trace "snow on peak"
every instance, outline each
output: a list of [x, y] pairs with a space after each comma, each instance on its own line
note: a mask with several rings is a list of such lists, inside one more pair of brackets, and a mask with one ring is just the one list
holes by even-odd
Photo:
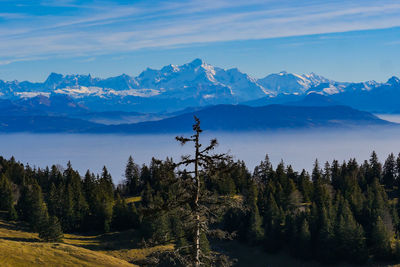
[[337, 83], [314, 73], [306, 74], [301, 75], [293, 73], [289, 73], [285, 71], [282, 71], [276, 74], [271, 74], [257, 81], [261, 85], [268, 90], [273, 92], [276, 94], [302, 94], [306, 92], [312, 88], [317, 87], [321, 84], [326, 83], [325, 90], [321, 93], [330, 94], [337, 93], [342, 89], [337, 87]]

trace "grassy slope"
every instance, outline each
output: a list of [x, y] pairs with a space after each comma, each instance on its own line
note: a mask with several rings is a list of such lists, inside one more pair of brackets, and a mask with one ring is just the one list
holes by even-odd
[[0, 258], [1, 266], [94, 266], [135, 266], [125, 261], [102, 253], [64, 244], [40, 243], [10, 241], [0, 240], [0, 249], [1, 253]]
[[125, 261], [100, 252], [94, 251], [81, 247], [66, 243], [45, 243], [39, 242], [37, 234], [24, 231], [22, 227], [12, 223], [0, 221], [0, 260], [1, 266], [135, 266]]
[[128, 262], [135, 262], [143, 259], [153, 252], [172, 248], [172, 246], [162, 246], [146, 248], [137, 248], [131, 249], [138, 241], [134, 231], [130, 231], [119, 233], [113, 233], [102, 235], [85, 236], [66, 234], [65, 236], [64, 243], [45, 243], [39, 242], [38, 235], [27, 231], [21, 224], [11, 223], [0, 220], [0, 266], [86, 266], [137, 266]]

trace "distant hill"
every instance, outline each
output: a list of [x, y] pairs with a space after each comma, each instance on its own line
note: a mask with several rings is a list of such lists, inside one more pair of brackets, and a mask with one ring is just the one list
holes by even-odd
[[315, 93], [310, 93], [304, 97], [300, 100], [283, 103], [286, 105], [299, 106], [317, 106], [315, 107], [322, 106], [335, 106], [342, 105], [341, 103], [334, 100], [330, 97]]
[[72, 133], [83, 132], [96, 127], [98, 127], [102, 124], [98, 124], [83, 120], [65, 117], [47, 116], [6, 116], [2, 115], [4, 116], [0, 116], [0, 132], [25, 132], [48, 133], [62, 133], [60, 132]]
[[[291, 129], [321, 127], [350, 127], [372, 125], [391, 125], [386, 121], [382, 120], [367, 112], [363, 112], [343, 105], [329, 97], [313, 93], [301, 98], [296, 96], [293, 101], [283, 104], [277, 104], [254, 107], [243, 105], [222, 105], [188, 108], [180, 111], [169, 113], [146, 113], [115, 111], [103, 112], [93, 112], [66, 96], [55, 96], [48, 98], [41, 96], [12, 102], [8, 100], [0, 100], [0, 132], [81, 133], [148, 133], [179, 132], [190, 130], [194, 114], [201, 119], [204, 129], [223, 131], [261, 131], [275, 129]], [[279, 100], [284, 101], [285, 97]]]
[[353, 84], [348, 86], [343, 93], [329, 96], [334, 100], [353, 107], [359, 109], [377, 113], [392, 113], [400, 111], [400, 79], [396, 77], [392, 77], [385, 83], [380, 84], [375, 82]]
[[260, 107], [252, 107], [241, 105], [217, 105], [200, 110], [157, 121], [145, 122], [134, 124], [124, 124], [108, 126], [103, 126], [90, 129], [89, 132], [100, 133], [155, 133], [178, 132], [189, 132], [193, 123], [193, 116], [199, 117], [201, 121], [203, 129], [218, 131], [261, 131], [277, 129], [292, 129], [322, 127], [352, 127], [374, 125], [394, 125], [375, 116], [367, 112], [359, 111], [349, 107], [343, 106], [330, 106], [318, 107], [278, 105], [271, 105]]

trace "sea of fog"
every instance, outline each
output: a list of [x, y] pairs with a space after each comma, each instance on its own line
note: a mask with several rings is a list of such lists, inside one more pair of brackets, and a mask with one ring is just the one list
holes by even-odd
[[[174, 140], [175, 135], [85, 135], [63, 134], [0, 134], [0, 155], [7, 158], [13, 155], [16, 159], [24, 164], [28, 163], [32, 166], [43, 167], [54, 164], [65, 166], [68, 161], [83, 175], [89, 169], [96, 173], [100, 173], [103, 165], [107, 166], [113, 176], [114, 182], [118, 183], [123, 177], [124, 168], [129, 155], [133, 156], [137, 164], [149, 163], [152, 157], [163, 159], [169, 156], [178, 161], [180, 156], [192, 152], [189, 144], [183, 147]], [[354, 130], [312, 130], [265, 133], [204, 133], [201, 140], [205, 143], [211, 137], [217, 137], [220, 144], [216, 152], [228, 152], [236, 159], [244, 160], [251, 171], [264, 157], [267, 152], [274, 166], [282, 160], [287, 164], [291, 164], [298, 172], [302, 169], [311, 170], [316, 158], [322, 163], [336, 159], [342, 161], [354, 157], [360, 162], [368, 158], [374, 149], [382, 161], [392, 152], [396, 154], [400, 152], [400, 129], [390, 129], [378, 128], [376, 129]]]

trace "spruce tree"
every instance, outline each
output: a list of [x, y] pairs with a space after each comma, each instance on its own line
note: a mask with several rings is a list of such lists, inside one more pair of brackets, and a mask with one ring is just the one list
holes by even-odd
[[62, 242], [63, 238], [63, 234], [60, 222], [56, 216], [50, 216], [45, 222], [43, 226], [41, 228], [39, 232], [39, 238], [46, 242]]
[[17, 205], [22, 219], [28, 222], [30, 226], [33, 231], [39, 231], [40, 227], [44, 224], [48, 216], [47, 207], [43, 199], [42, 191], [40, 187], [36, 182], [31, 185], [23, 187], [20, 198]]
[[320, 223], [317, 241], [317, 247], [318, 257], [323, 261], [327, 263], [331, 263], [335, 261], [335, 256], [334, 231], [334, 221], [331, 215], [330, 207], [325, 207], [325, 206], [321, 208], [319, 216]]
[[17, 219], [17, 215], [16, 211], [14, 207], [14, 202], [12, 186], [11, 182], [5, 174], [0, 175], [0, 210], [3, 210], [7, 211], [7, 216], [9, 220], [15, 220]]
[[270, 177], [271, 177], [272, 165], [269, 159], [269, 157], [267, 153], [264, 160], [260, 162], [260, 164], [255, 167], [253, 174], [253, 178], [259, 183], [263, 185], [265, 185]]
[[338, 221], [336, 227], [336, 248], [340, 257], [349, 261], [364, 262], [367, 258], [367, 249], [366, 242], [363, 229], [356, 221], [354, 217], [347, 201], [343, 197], [340, 201], [340, 207], [338, 211]]
[[308, 259], [310, 256], [311, 251], [310, 250], [311, 235], [310, 230], [309, 224], [306, 218], [304, 218], [301, 222], [300, 226], [298, 230], [297, 238], [298, 254], [301, 258]]
[[273, 195], [270, 193], [267, 199], [266, 209], [263, 215], [264, 221], [264, 229], [265, 245], [267, 250], [272, 251], [277, 251], [280, 247], [280, 223], [281, 211], [278, 206]]
[[393, 154], [394, 153], [391, 153], [386, 160], [383, 167], [383, 182], [386, 188], [393, 189], [393, 186], [395, 185], [396, 173], [396, 169], [395, 171], [396, 165], [395, 158]]
[[136, 227], [138, 222], [137, 223], [138, 216], [134, 203], [131, 203], [131, 205], [128, 205], [125, 200], [126, 199], [121, 198], [119, 194], [118, 193], [113, 207], [112, 220], [112, 228], [116, 230], [124, 230], [131, 229]]
[[132, 156], [130, 156], [127, 163], [126, 167], [125, 172], [126, 185], [128, 190], [128, 194], [133, 195], [137, 195], [140, 191], [140, 185], [141, 187], [140, 178], [140, 174], [138, 165], [134, 163]]
[[249, 206], [249, 217], [248, 236], [248, 240], [249, 240], [256, 243], [261, 241], [264, 237], [264, 230], [262, 227], [262, 217], [260, 216], [257, 204], [257, 189], [255, 184], [251, 183], [249, 187], [248, 197], [247, 201]]
[[318, 159], [316, 159], [314, 165], [314, 167], [312, 173], [312, 180], [314, 184], [322, 183], [323, 181], [323, 175], [321, 169], [320, 170]]
[[383, 181], [382, 180], [382, 166], [378, 159], [377, 155], [375, 151], [373, 151], [370, 158], [369, 163], [370, 169], [369, 167], [367, 179], [368, 184], [370, 184], [375, 180], [377, 180], [379, 182]]
[[390, 236], [380, 216], [379, 215], [373, 226], [372, 232], [371, 235], [371, 241], [370, 239], [372, 252], [376, 259], [386, 260], [390, 258], [391, 254]]

